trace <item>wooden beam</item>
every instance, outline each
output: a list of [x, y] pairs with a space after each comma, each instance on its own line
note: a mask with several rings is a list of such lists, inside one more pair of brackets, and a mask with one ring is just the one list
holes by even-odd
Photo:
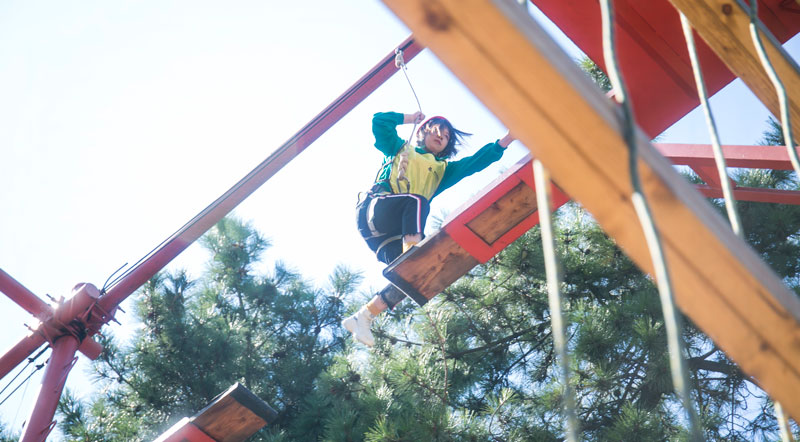
[[[777, 92], [760, 61], [749, 28], [749, 5], [745, 5], [741, 0], [668, 0], [686, 16], [696, 31], [736, 76], [740, 78], [773, 114], [780, 120], [780, 110]], [[794, 128], [800, 125], [800, 69], [796, 63], [764, 25], [760, 23], [759, 28], [763, 45], [770, 61], [786, 89], [789, 100], [790, 117]]]
[[[630, 199], [632, 191], [627, 168], [628, 150], [621, 136], [621, 112], [534, 21], [511, 0], [383, 0], [460, 80], [543, 162], [564, 191], [588, 209], [603, 228], [644, 271], [653, 273], [646, 243]], [[800, 301], [749, 247], [732, 233], [726, 222], [691, 185], [681, 177], [640, 131], [638, 135], [642, 181], [661, 234], [679, 307], [748, 373], [797, 420], [800, 414]]]
[[[538, 223], [538, 217], [531, 157], [525, 157], [459, 208], [445, 222], [441, 230], [426, 238], [416, 247], [393, 262], [385, 269], [384, 276], [418, 304], [423, 305], [477, 265], [487, 261]], [[570, 199], [553, 184], [552, 188], [554, 209], [566, 203]]]
[[275, 420], [277, 413], [267, 404], [243, 386], [237, 383], [215, 398], [211, 403], [191, 418], [184, 418], [153, 442], [240, 442], [247, 439], [263, 427]]

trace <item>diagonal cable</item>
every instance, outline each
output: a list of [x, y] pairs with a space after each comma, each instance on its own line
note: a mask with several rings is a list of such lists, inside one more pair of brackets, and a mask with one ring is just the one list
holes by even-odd
[[711, 139], [715, 162], [718, 171], [727, 213], [732, 229], [737, 236], [743, 238], [744, 234], [738, 214], [736, 201], [733, 197], [733, 192], [727, 172], [727, 167], [720, 143], [717, 127], [708, 102], [708, 95], [698, 57], [692, 29], [685, 15], [680, 11], [681, 24], [689, 53], [699, 98], [702, 106]]
[[671, 283], [659, 234], [653, 220], [649, 206], [642, 190], [638, 167], [638, 157], [634, 117], [630, 102], [627, 98], [627, 92], [618, 67], [615, 45], [613, 13], [610, 0], [600, 0], [601, 10], [604, 55], [609, 78], [615, 91], [615, 98], [621, 106], [623, 114], [622, 129], [624, 138], [629, 150], [629, 167], [633, 192], [631, 197], [633, 205], [642, 226], [654, 266], [655, 277], [661, 302], [667, 335], [671, 373], [674, 386], [686, 412], [689, 425], [691, 439], [695, 442], [703, 440], [698, 417], [691, 396], [688, 370], [686, 364], [681, 336], [682, 325], [673, 299]]
[[552, 332], [556, 352], [560, 367], [560, 380], [564, 387], [564, 409], [567, 420], [565, 432], [567, 442], [578, 442], [579, 427], [576, 410], [576, 402], [574, 392], [570, 382], [569, 363], [561, 304], [560, 288], [562, 280], [555, 251], [555, 242], [552, 222], [550, 184], [549, 174], [538, 159], [534, 159], [533, 163], [536, 195], [540, 222], [547, 283]]
[[760, 60], [778, 95], [780, 110], [780, 115], [784, 138], [791, 163], [796, 174], [800, 177], [800, 160], [795, 149], [788, 103], [788, 98], [786, 90], [782, 82], [778, 76], [764, 48], [758, 28], [758, 11], [757, 0], [750, 0], [750, 24], [749, 26], [752, 39]]

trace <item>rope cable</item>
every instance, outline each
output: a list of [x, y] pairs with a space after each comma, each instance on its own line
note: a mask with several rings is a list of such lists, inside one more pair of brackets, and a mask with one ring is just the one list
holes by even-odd
[[1, 402], [0, 400], [0, 406], [2, 406], [18, 389], [24, 385], [27, 385], [27, 383], [34, 374], [47, 364], [43, 363], [35, 366], [35, 369], [18, 385], [10, 392], [8, 394]]
[[752, 39], [760, 60], [766, 72], [777, 92], [780, 109], [780, 115], [784, 138], [791, 163], [796, 174], [800, 177], [800, 160], [795, 149], [788, 103], [787, 93], [785, 87], [776, 72], [766, 52], [762, 42], [758, 28], [758, 11], [757, 0], [750, 0], [750, 11], [749, 9], [750, 22], [749, 26]]
[[[294, 147], [296, 143], [314, 129], [324, 120], [337, 111], [338, 107], [358, 93], [361, 88], [372, 80], [391, 60], [391, 58], [372, 70], [332, 103], [328, 106], [291, 138], [284, 143], [231, 188], [204, 209], [172, 234], [160, 243], [107, 285], [109, 290], [138, 268], [139, 265], [154, 255], [161, 247], [190, 229], [199, 219], [222, 204], [228, 197], [246, 184], [253, 177], [269, 166], [275, 159]], [[411, 39], [404, 48], [408, 48], [415, 43]]]
[[680, 11], [681, 24], [689, 53], [699, 98], [702, 106], [710, 136], [716, 165], [724, 198], [726, 210], [733, 232], [740, 238], [745, 237], [738, 213], [736, 201], [733, 197], [732, 187], [727, 172], [726, 160], [723, 154], [716, 124], [709, 105], [708, 95], [698, 57], [694, 40], [692, 28], [686, 16]]
[[633, 112], [619, 69], [616, 55], [613, 14], [610, 0], [600, 0], [601, 10], [603, 41], [603, 50], [609, 78], [615, 90], [615, 98], [621, 106], [623, 114], [622, 129], [624, 138], [629, 150], [629, 170], [633, 191], [631, 199], [644, 233], [653, 264], [656, 282], [664, 316], [672, 379], [676, 392], [682, 403], [687, 415], [691, 441], [702, 441], [703, 437], [698, 418], [691, 396], [688, 370], [684, 356], [683, 342], [681, 336], [682, 324], [673, 300], [671, 283], [659, 235], [647, 201], [643, 193], [638, 168], [638, 155]]
[[16, 379], [26, 370], [28, 366], [33, 363], [50, 347], [47, 345], [34, 356], [27, 358], [27, 363], [7, 384], [7, 385], [0, 390], [0, 395], [7, 390]]
[[[396, 180], [396, 184], [398, 191], [401, 191], [400, 181], [404, 181], [407, 188], [407, 192], [410, 192], [410, 182], [405, 175], [405, 169], [402, 165], [405, 159], [407, 162], [408, 153], [408, 149], [410, 149], [411, 141], [413, 137], [418, 123], [415, 118], [408, 140], [406, 141], [399, 154], [401, 156], [400, 167]], [[412, 93], [417, 104], [419, 113], [422, 114], [421, 104], [410, 79], [407, 73], [407, 67], [404, 60], [403, 52], [399, 47], [395, 51], [395, 66], [402, 71], [412, 92]]]
[[[754, 45], [760, 60], [777, 93], [778, 97], [783, 136], [789, 158], [794, 170], [798, 177], [800, 177], [800, 161], [794, 146], [794, 140], [792, 132], [791, 118], [789, 113], [788, 98], [784, 84], [780, 79], [765, 50], [758, 27], [759, 27], [758, 8], [757, 0], [750, 0], [749, 19], [750, 19], [749, 28]], [[774, 407], [777, 418], [781, 439], [784, 442], [791, 442], [793, 438], [788, 427], [788, 421], [779, 402], [775, 401]]]
[[539, 218], [545, 265], [552, 332], [556, 353], [560, 363], [560, 380], [564, 386], [564, 407], [567, 423], [565, 431], [567, 442], [577, 442], [579, 429], [576, 411], [576, 399], [570, 380], [569, 363], [561, 304], [560, 288], [562, 281], [561, 273], [555, 252], [555, 236], [553, 231], [551, 207], [551, 195], [549, 174], [538, 159], [534, 159], [533, 163], [537, 206], [540, 213]]

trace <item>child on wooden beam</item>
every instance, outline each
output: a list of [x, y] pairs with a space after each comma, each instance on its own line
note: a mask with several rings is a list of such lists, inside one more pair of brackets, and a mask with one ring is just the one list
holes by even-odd
[[[375, 146], [385, 157], [372, 188], [360, 198], [356, 208], [358, 229], [367, 244], [381, 262], [389, 264], [422, 240], [431, 200], [440, 193], [466, 177], [480, 171], [501, 158], [505, 150], [514, 139], [509, 133], [495, 142], [486, 144], [473, 155], [454, 161], [448, 161], [456, 152], [464, 137], [472, 135], [455, 128], [445, 117], [435, 116], [422, 123], [416, 133], [416, 146], [411, 146], [398, 136], [396, 126], [403, 124], [419, 124], [426, 117], [420, 112], [406, 114], [386, 112], [374, 114], [372, 125], [372, 130], [375, 137]], [[370, 328], [375, 317], [398, 304], [405, 296], [401, 291], [394, 289], [381, 291], [356, 313], [342, 321], [342, 325], [353, 334], [355, 339], [370, 347], [375, 344]]]

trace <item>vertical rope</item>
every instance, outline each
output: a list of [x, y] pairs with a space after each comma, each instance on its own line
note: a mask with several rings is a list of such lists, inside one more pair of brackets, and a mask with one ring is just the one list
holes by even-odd
[[638, 156], [633, 113], [621, 75], [616, 57], [611, 0], [601, 0], [604, 56], [609, 77], [615, 91], [615, 97], [621, 106], [623, 113], [622, 129], [624, 138], [629, 150], [629, 167], [633, 192], [631, 199], [644, 232], [654, 266], [655, 275], [665, 321], [671, 373], [674, 386], [686, 412], [692, 441], [702, 441], [703, 437], [691, 396], [688, 371], [684, 357], [683, 343], [681, 337], [682, 328], [680, 318], [676, 310], [673, 298], [671, 284], [659, 236], [647, 202], [642, 191], [638, 168]]
[[737, 208], [727, 171], [726, 161], [723, 154], [716, 125], [708, 101], [708, 95], [698, 57], [691, 26], [684, 14], [680, 12], [681, 23], [690, 57], [699, 98], [702, 105], [712, 144], [715, 161], [724, 197], [726, 210], [733, 231], [738, 237], [743, 238], [744, 234], [738, 214]]
[[[760, 60], [778, 95], [780, 110], [780, 115], [784, 139], [788, 154], [795, 173], [800, 177], [800, 161], [794, 146], [794, 141], [788, 103], [788, 99], [786, 90], [784, 86], [767, 55], [762, 42], [758, 28], [758, 7], [757, 0], [751, 0], [749, 14], [750, 22], [749, 26], [752, 39]], [[790, 442], [793, 440], [791, 433], [788, 427], [788, 421], [781, 406], [776, 400], [775, 407], [782, 442]]]
[[774, 407], [782, 442], [793, 442], [794, 439], [789, 428], [788, 420], [788, 416], [787, 416], [779, 402], [774, 402]]
[[[402, 71], [411, 90], [417, 104], [420, 114], [422, 114], [421, 105], [417, 95], [409, 77], [407, 73], [407, 68], [404, 61], [403, 52], [400, 48], [395, 49], [395, 66]], [[415, 121], [408, 139], [398, 155], [401, 156], [401, 165], [408, 156], [408, 149], [410, 149], [411, 141], [414, 135], [417, 125], [417, 121]], [[410, 192], [410, 183], [408, 179], [405, 175], [405, 169], [401, 166], [396, 180], [396, 184], [398, 191], [403, 192], [400, 185], [401, 181], [406, 183], [406, 192]]]
[[784, 138], [791, 163], [796, 174], [800, 177], [800, 161], [794, 146], [794, 137], [793, 139], [786, 89], [777, 74], [767, 55], [760, 37], [758, 26], [758, 11], [757, 0], [750, 0], [751, 7], [749, 12], [750, 18], [750, 24], [749, 26], [754, 45], [759, 56], [760, 60], [778, 95], [780, 110], [780, 115]]
[[569, 379], [569, 362], [561, 306], [560, 286], [562, 281], [555, 252], [555, 243], [552, 222], [550, 184], [549, 174], [538, 159], [534, 159], [533, 165], [537, 203], [537, 207], [541, 229], [542, 241], [545, 264], [552, 331], [556, 353], [560, 363], [560, 380], [564, 386], [564, 409], [567, 420], [565, 432], [567, 441], [572, 442], [578, 442], [578, 421], [576, 411], [576, 402], [573, 389]]

